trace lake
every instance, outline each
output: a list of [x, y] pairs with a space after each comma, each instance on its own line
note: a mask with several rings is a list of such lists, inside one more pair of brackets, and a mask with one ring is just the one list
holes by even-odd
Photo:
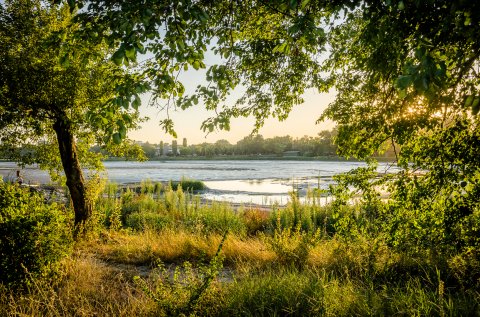
[[[203, 181], [209, 189], [201, 194], [203, 198], [240, 203], [269, 204], [277, 201], [281, 206], [288, 201], [289, 193], [293, 188], [304, 193], [308, 187], [326, 189], [333, 183], [332, 175], [345, 172], [358, 167], [367, 165], [361, 162], [335, 161], [253, 160], [189, 160], [187, 161], [157, 161], [139, 162], [109, 161], [104, 163], [106, 168], [105, 176], [111, 181], [122, 184], [133, 183], [138, 183], [142, 180], [149, 179], [154, 182], [159, 181], [179, 180], [183, 177]], [[31, 166], [21, 171], [26, 183], [49, 183], [48, 173]], [[17, 168], [14, 162], [0, 162], [0, 174], [6, 179], [14, 179]], [[388, 163], [379, 163], [378, 172], [393, 172], [397, 170]]]

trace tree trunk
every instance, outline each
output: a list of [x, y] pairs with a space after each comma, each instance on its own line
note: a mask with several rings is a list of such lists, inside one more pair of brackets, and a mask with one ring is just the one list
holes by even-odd
[[66, 184], [69, 189], [75, 215], [75, 226], [77, 230], [89, 219], [92, 213], [92, 207], [87, 198], [85, 182], [78, 158], [77, 153], [75, 140], [72, 132], [70, 120], [63, 116], [62, 118], [57, 118], [54, 123], [53, 128], [56, 133], [61, 159], [66, 178]]

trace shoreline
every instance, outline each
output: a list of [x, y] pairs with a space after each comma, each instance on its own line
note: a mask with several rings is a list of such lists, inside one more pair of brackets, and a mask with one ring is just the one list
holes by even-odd
[[[297, 156], [285, 157], [285, 156], [255, 155], [248, 155], [244, 156], [240, 155], [226, 155], [224, 156], [214, 156], [210, 157], [202, 156], [166, 156], [150, 158], [146, 161], [187, 161], [270, 161], [268, 160], [277, 161], [310, 161], [333, 162], [364, 162], [366, 161], [352, 158], [347, 158], [336, 156], [321, 156], [317, 157]], [[122, 157], [109, 157], [101, 161], [104, 162], [115, 162], [119, 161], [130, 162], [142, 162], [137, 160], [129, 160]], [[396, 158], [381, 157], [372, 157], [379, 162], [389, 162], [394, 163]]]

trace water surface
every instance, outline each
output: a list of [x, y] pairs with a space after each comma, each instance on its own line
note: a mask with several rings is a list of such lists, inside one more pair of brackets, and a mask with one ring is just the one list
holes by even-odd
[[[367, 166], [361, 162], [333, 161], [317, 161], [245, 160], [218, 160], [207, 161], [197, 160], [195, 161], [157, 161], [139, 162], [109, 161], [104, 163], [106, 170], [104, 174], [110, 181], [122, 184], [131, 183], [138, 183], [143, 180], [160, 181], [179, 180], [183, 178], [187, 178], [204, 181], [209, 190], [201, 194], [204, 198], [242, 203], [269, 204], [276, 201], [280, 204], [285, 204], [288, 200], [290, 190], [295, 190], [304, 194], [308, 188], [328, 189], [329, 185], [333, 183], [332, 175], [346, 172], [358, 167]], [[41, 182], [45, 183], [49, 182], [48, 174], [32, 165], [21, 171], [26, 182], [35, 183]], [[0, 162], [0, 173], [6, 179], [14, 179], [17, 168], [14, 162]], [[391, 172], [397, 170], [386, 163], [379, 163], [378, 172]]]

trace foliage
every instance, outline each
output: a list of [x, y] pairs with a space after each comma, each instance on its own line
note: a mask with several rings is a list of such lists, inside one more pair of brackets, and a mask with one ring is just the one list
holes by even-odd
[[307, 263], [307, 260], [309, 256], [309, 251], [318, 243], [319, 235], [319, 230], [312, 233], [301, 231], [300, 226], [295, 227], [297, 228], [291, 228], [281, 229], [281, 227], [275, 230], [273, 237], [267, 237], [266, 240], [267, 244], [277, 256], [278, 261], [281, 266], [292, 267], [299, 269], [303, 269]]
[[189, 262], [185, 262], [182, 269], [178, 266], [173, 273], [173, 278], [170, 277], [170, 273], [161, 263], [157, 268], [155, 280], [156, 284], [153, 292], [146, 282], [138, 276], [134, 277], [135, 282], [140, 285], [143, 291], [158, 304], [163, 312], [168, 316], [180, 316], [193, 315], [203, 307], [198, 307], [199, 301], [201, 304], [202, 297], [208, 296], [209, 287], [212, 283], [219, 273], [223, 265], [223, 258], [220, 253], [227, 236], [228, 232], [226, 230], [215, 254], [208, 265], [200, 267], [197, 272], [193, 271], [192, 266]]
[[150, 229], [159, 231], [168, 227], [172, 225], [173, 219], [167, 215], [164, 215], [157, 213], [146, 211], [134, 213], [128, 215], [125, 220], [125, 226], [126, 226], [135, 230], [145, 230]]
[[[349, 9], [342, 22], [332, 26], [329, 38], [332, 48], [324, 68], [330, 72], [338, 93], [335, 101], [329, 105], [321, 118], [334, 120], [338, 125], [337, 143], [339, 154], [363, 159], [384, 148], [385, 143], [393, 145], [399, 166], [404, 170], [395, 176], [381, 180], [365, 171], [359, 171], [356, 176], [357, 184], [351, 179], [344, 182], [358, 188], [365, 202], [361, 208], [369, 208], [373, 215], [381, 221], [374, 224], [388, 237], [391, 244], [400, 250], [414, 254], [422, 254], [425, 249], [435, 254], [453, 253], [478, 247], [478, 202], [480, 166], [478, 160], [479, 140], [478, 91], [479, 76], [478, 69], [480, 50], [477, 39], [479, 33], [479, 4], [474, 1], [367, 1]], [[382, 207], [372, 198], [379, 195], [379, 182], [383, 182], [390, 194], [388, 204]]]
[[34, 279], [56, 273], [59, 266], [59, 261], [69, 254], [71, 250], [72, 238], [69, 231], [70, 221], [62, 207], [56, 204], [45, 204], [41, 195], [15, 185], [0, 183], [0, 269], [1, 273], [0, 282], [6, 285], [19, 286], [30, 283]]
[[201, 181], [186, 178], [182, 178], [179, 182], [172, 181], [171, 180], [170, 185], [173, 190], [183, 189], [189, 192], [204, 190], [207, 188], [205, 184]]
[[265, 231], [268, 225], [269, 221], [269, 212], [265, 210], [253, 208], [248, 208], [239, 213], [242, 220], [245, 224], [247, 235], [254, 235], [260, 232]]
[[92, 170], [101, 169], [101, 155], [90, 152], [89, 148], [95, 143], [107, 144], [111, 148], [125, 139], [127, 129], [135, 127], [138, 113], [135, 109], [128, 109], [112, 102], [119, 94], [118, 88], [123, 82], [131, 80], [127, 69], [105, 62], [111, 53], [106, 44], [101, 42], [93, 44], [83, 41], [72, 41], [73, 35], [81, 26], [73, 21], [75, 15], [64, 5], [57, 6], [40, 0], [16, 0], [7, 2], [0, 6], [0, 41], [6, 46], [0, 52], [0, 136], [2, 147], [10, 151], [9, 158], [24, 165], [38, 163], [41, 168], [48, 169], [57, 181], [61, 170], [64, 173], [74, 207], [76, 225], [82, 224], [92, 215], [92, 208], [80, 163]]
[[[148, 79], [152, 88], [154, 105], [164, 99], [168, 108], [176, 106], [184, 110], [200, 103], [209, 110], [216, 110], [218, 115], [205, 121], [201, 127], [207, 132], [217, 127], [229, 130], [231, 117], [254, 115], [257, 129], [262, 125], [265, 118], [272, 115], [285, 120], [292, 106], [302, 102], [301, 95], [309, 88], [316, 88], [323, 91], [329, 87], [321, 78], [317, 60], [325, 41], [325, 31], [318, 26], [325, 17], [312, 13], [309, 3], [280, 3], [280, 10], [265, 4], [252, 1], [232, 2], [220, 1], [213, 3], [190, 1], [181, 2], [155, 1], [147, 8], [140, 4], [124, 1], [111, 2], [105, 1], [88, 2], [81, 0], [69, 1], [72, 10], [77, 6], [82, 8], [76, 19], [82, 26], [77, 34], [77, 39], [93, 41], [105, 41], [116, 50], [111, 60], [120, 66], [134, 64], [141, 53], [151, 56], [138, 69], [141, 78]], [[199, 70], [207, 68], [204, 57], [209, 49], [221, 58], [222, 63], [211, 65], [205, 73], [207, 84], [199, 87], [192, 96], [185, 96], [185, 87], [180, 80], [179, 73], [189, 69]], [[227, 96], [239, 85], [246, 87], [244, 95], [230, 108], [226, 103]], [[161, 123], [165, 130], [176, 136], [171, 119], [167, 117]], [[133, 96], [132, 82], [123, 86], [126, 97]], [[90, 36], [91, 32], [96, 34], [95, 39]], [[263, 25], [262, 31], [257, 25]]]

